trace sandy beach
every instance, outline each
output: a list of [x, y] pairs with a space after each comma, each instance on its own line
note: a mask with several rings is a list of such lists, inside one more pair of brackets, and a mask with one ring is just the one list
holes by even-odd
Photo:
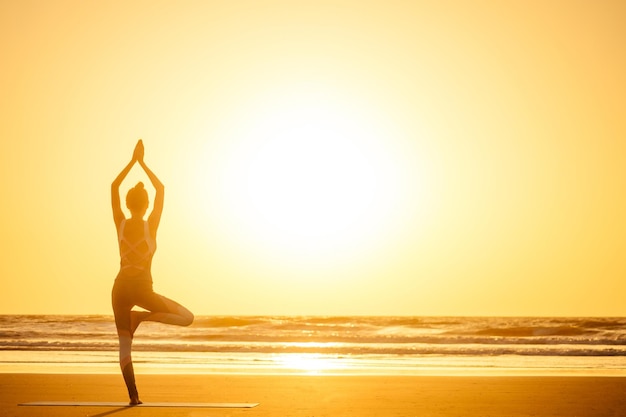
[[259, 402], [260, 406], [250, 409], [131, 408], [68, 407], [23, 407], [16, 404], [37, 401], [126, 401], [126, 393], [120, 375], [39, 374], [0, 374], [0, 410], [3, 417], [47, 416], [52, 417], [92, 416], [97, 417], [117, 415], [129, 417], [155, 416], [236, 416], [243, 415], [251, 417], [286, 416], [316, 417], [327, 416], [412, 416], [471, 417], [502, 416], [515, 417], [530, 416], [559, 417], [568, 416], [589, 417], [620, 416], [626, 413], [626, 378], [614, 377], [539, 377], [531, 376], [507, 377], [367, 376], [269, 376], [211, 375], [138, 375], [138, 384], [143, 402]]

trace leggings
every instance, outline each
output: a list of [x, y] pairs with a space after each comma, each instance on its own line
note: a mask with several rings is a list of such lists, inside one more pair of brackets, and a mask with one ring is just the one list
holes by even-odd
[[[118, 276], [112, 289], [112, 303], [119, 342], [119, 357], [120, 367], [131, 399], [138, 398], [131, 355], [132, 339], [136, 328], [140, 321], [153, 321], [182, 326], [187, 326], [192, 323], [194, 316], [190, 311], [176, 302], [154, 292], [152, 286], [152, 282], [150, 276], [130, 279]], [[148, 311], [144, 312], [132, 311], [133, 306], [138, 306]]]

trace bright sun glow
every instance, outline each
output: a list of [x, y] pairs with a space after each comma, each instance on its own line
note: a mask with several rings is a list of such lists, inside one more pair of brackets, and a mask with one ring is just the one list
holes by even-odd
[[390, 132], [381, 115], [356, 100], [313, 86], [292, 86], [281, 91], [273, 91], [261, 96], [247, 108], [245, 122], [229, 132], [231, 139], [228, 148], [221, 150], [219, 163], [204, 176], [216, 177], [216, 187], [207, 199], [207, 206], [218, 204], [225, 234], [250, 246], [256, 252], [277, 252], [298, 263], [307, 262], [332, 261], [333, 257], [359, 255], [384, 238], [383, 234], [392, 229], [404, 204], [402, 200], [407, 189], [406, 166], [391, 144], [394, 133]]
[[346, 361], [341, 359], [329, 357], [321, 354], [302, 354], [290, 353], [288, 354], [283, 354], [275, 355], [274, 360], [279, 366], [287, 370], [294, 370], [298, 372], [302, 372], [313, 375], [318, 374], [338, 371], [347, 369], [348, 365]]

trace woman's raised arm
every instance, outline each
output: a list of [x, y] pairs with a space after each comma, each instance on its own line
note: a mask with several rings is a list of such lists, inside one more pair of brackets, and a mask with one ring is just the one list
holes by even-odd
[[[121, 184], [124, 180], [134, 164], [137, 160], [137, 149], [141, 140], [140, 140], [136, 146], [133, 156], [131, 160], [122, 170], [114, 180], [111, 185], [111, 200], [113, 215], [114, 220], [116, 227], [119, 227], [120, 223], [126, 218], [121, 208], [121, 204], [120, 200], [119, 189]], [[141, 145], [142, 150], [144, 145]]]
[[143, 144], [140, 140], [137, 146], [138, 152], [136, 151], [135, 155], [139, 164], [147, 175], [155, 189], [155, 197], [152, 211], [148, 218], [150, 229], [155, 236], [159, 225], [164, 203], [164, 186], [158, 178], [144, 162], [144, 151]]

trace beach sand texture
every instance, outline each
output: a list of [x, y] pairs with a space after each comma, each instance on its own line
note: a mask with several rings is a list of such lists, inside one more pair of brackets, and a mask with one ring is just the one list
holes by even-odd
[[7, 417], [57, 417], [90, 416], [150, 417], [215, 416], [280, 417], [367, 416], [472, 417], [504, 416], [511, 417], [533, 416], [552, 417], [616, 417], [626, 415], [626, 378], [614, 377], [511, 377], [363, 376], [266, 376], [212, 375], [137, 375], [141, 398], [146, 402], [260, 402], [259, 406], [252, 409], [130, 408], [66, 407], [24, 407], [16, 404], [35, 401], [126, 401], [126, 392], [120, 375], [35, 374], [0, 374], [0, 415]]

